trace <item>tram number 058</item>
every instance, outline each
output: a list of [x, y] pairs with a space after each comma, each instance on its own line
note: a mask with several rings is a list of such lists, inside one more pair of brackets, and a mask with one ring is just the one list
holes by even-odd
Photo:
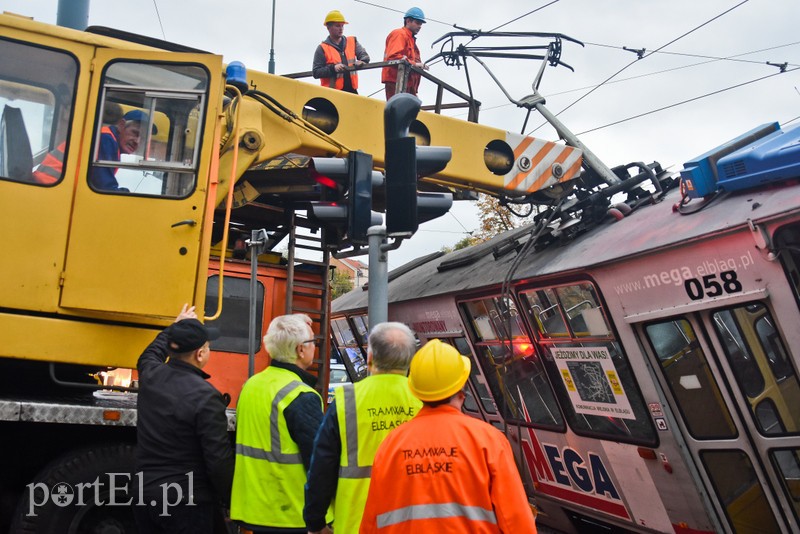
[[736, 271], [732, 270], [719, 272], [719, 278], [717, 274], [711, 274], [698, 278], [689, 278], [684, 281], [684, 286], [687, 294], [691, 300], [700, 300], [706, 297], [712, 298], [727, 294], [737, 293], [742, 291], [742, 284], [738, 280]]

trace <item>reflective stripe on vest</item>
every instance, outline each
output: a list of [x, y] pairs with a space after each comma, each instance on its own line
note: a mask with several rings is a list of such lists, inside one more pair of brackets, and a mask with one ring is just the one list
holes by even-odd
[[231, 501], [231, 518], [251, 524], [285, 528], [303, 528], [305, 524], [302, 515], [306, 474], [298, 445], [291, 438], [283, 412], [300, 394], [314, 393], [319, 400], [319, 410], [322, 411], [322, 400], [318, 393], [300, 380], [296, 374], [289, 370], [271, 366], [249, 379], [242, 390], [237, 409], [236, 460]]
[[[343, 63], [350, 67], [354, 66], [356, 59], [356, 49], [355, 45], [356, 41], [355, 37], [345, 37], [346, 41], [344, 53], [345, 59], [343, 62], [340, 50], [326, 41], [321, 43], [326, 59], [326, 63], [332, 65]], [[320, 78], [321, 86], [328, 87], [333, 87], [338, 90], [344, 89], [344, 77], [348, 72], [340, 72], [333, 78]], [[358, 89], [358, 77], [355, 71], [349, 73], [353, 89]]]
[[340, 459], [339, 476], [334, 503], [334, 527], [337, 532], [358, 532], [361, 522], [369, 488], [373, 460], [379, 446], [392, 429], [415, 416], [423, 404], [410, 393], [406, 375], [388, 374], [376, 374], [359, 382], [335, 388], [335, 404], [339, 426], [339, 435], [342, 446]]
[[64, 151], [66, 147], [66, 142], [62, 142], [60, 145], [46, 155], [42, 162], [33, 174], [33, 179], [36, 183], [49, 185], [55, 183], [61, 178], [63, 171]]
[[414, 505], [390, 511], [377, 516], [377, 528], [384, 528], [389, 526], [414, 520], [433, 519], [443, 519], [461, 517], [471, 521], [479, 521], [497, 524], [497, 520], [494, 511], [475, 506], [467, 506], [457, 503]]
[[358, 422], [356, 412], [356, 405], [355, 392], [353, 384], [342, 386], [345, 403], [344, 404], [347, 442], [346, 452], [347, 456], [347, 465], [340, 466], [339, 475], [342, 478], [369, 478], [371, 475], [371, 466], [358, 466]]
[[286, 454], [282, 452], [280, 431], [279, 426], [279, 417], [280, 413], [278, 407], [279, 403], [290, 393], [299, 386], [299, 381], [294, 381], [281, 388], [271, 403], [270, 422], [270, 442], [271, 450], [269, 451], [259, 448], [236, 443], [236, 454], [268, 461], [281, 464], [302, 464], [302, 458], [299, 452], [298, 453]]

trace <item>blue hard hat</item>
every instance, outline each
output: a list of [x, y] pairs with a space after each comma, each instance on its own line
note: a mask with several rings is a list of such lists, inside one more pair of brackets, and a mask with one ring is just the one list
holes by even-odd
[[[149, 115], [143, 111], [136, 109], [129, 111], [122, 117], [126, 121], [149, 122]], [[158, 130], [155, 124], [152, 124], [152, 133], [157, 135]]]
[[420, 8], [416, 7], [411, 7], [413, 8], [408, 9], [403, 18], [412, 18], [421, 21], [422, 23], [426, 23], [425, 16], [423, 12]]

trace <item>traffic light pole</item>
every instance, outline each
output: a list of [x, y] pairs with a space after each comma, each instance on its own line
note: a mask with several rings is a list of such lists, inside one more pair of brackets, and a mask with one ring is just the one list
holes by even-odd
[[368, 305], [368, 324], [370, 332], [377, 324], [388, 321], [388, 252], [382, 246], [386, 240], [386, 228], [382, 226], [371, 226], [368, 230], [367, 234], [369, 242]]

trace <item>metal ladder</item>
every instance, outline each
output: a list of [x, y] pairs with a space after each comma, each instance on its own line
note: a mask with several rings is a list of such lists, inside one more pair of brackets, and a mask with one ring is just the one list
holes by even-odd
[[[285, 313], [304, 313], [316, 324], [318, 354], [311, 369], [316, 372], [319, 378], [316, 388], [326, 400], [327, 395], [330, 361], [330, 288], [330, 251], [325, 245], [324, 229], [321, 236], [305, 235], [296, 231], [298, 226], [305, 226], [306, 220], [291, 213], [288, 223], [287, 273], [287, 287], [285, 299]], [[304, 265], [315, 266], [320, 270], [322, 284], [295, 280], [295, 269]], [[322, 259], [298, 259], [297, 249], [311, 251], [320, 255]], [[309, 307], [296, 302], [297, 297], [315, 300], [320, 306]]]

